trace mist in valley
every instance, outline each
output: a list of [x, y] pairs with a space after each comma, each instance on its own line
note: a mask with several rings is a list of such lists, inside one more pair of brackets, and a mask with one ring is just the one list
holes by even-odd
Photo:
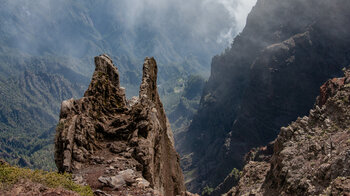
[[211, 58], [231, 45], [233, 39], [243, 28], [248, 14], [257, 0], [187, 0], [174, 1], [148, 0], [97, 1], [41, 0], [32, 1], [20, 0], [0, 0], [0, 93], [7, 96], [0, 97], [0, 127], [2, 131], [0, 133], [2, 156], [13, 164], [18, 164], [20, 159], [22, 166], [49, 169], [54, 167], [52, 155], [52, 145], [61, 102], [66, 99], [81, 97], [89, 84], [94, 68], [93, 57], [105, 53], [111, 56], [121, 75], [121, 85], [126, 87], [127, 97], [137, 96], [141, 79], [143, 59], [147, 56], [154, 56], [157, 61], [159, 69], [158, 82], [160, 95], [174, 130], [187, 124], [198, 106], [204, 82], [209, 77]]

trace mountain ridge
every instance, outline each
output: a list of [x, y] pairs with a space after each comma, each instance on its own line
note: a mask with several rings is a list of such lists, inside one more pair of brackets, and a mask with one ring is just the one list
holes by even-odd
[[186, 179], [190, 179], [187, 184], [190, 191], [198, 192], [204, 186], [216, 187], [233, 169], [243, 167], [243, 156], [252, 148], [265, 145], [271, 141], [277, 136], [279, 128], [301, 115], [305, 115], [312, 106], [318, 91], [318, 87], [329, 78], [339, 76], [343, 67], [350, 64], [349, 51], [346, 46], [349, 42], [349, 28], [346, 28], [350, 22], [346, 9], [350, 6], [348, 2], [341, 0], [335, 2], [327, 0], [317, 1], [301, 1], [297, 0], [285, 2], [270, 0], [259, 0], [249, 15], [245, 29], [235, 39], [231, 47], [225, 53], [213, 58], [210, 78], [204, 88], [199, 108], [187, 132], [184, 134], [178, 149], [183, 158], [183, 167]]
[[232, 188], [226, 195], [244, 195], [248, 194], [261, 195], [344, 195], [350, 194], [349, 151], [350, 147], [348, 125], [349, 115], [349, 99], [348, 101], [350, 75], [349, 70], [345, 70], [345, 77], [341, 78], [336, 78], [329, 80], [320, 87], [320, 95], [317, 97], [315, 105], [310, 111], [309, 115], [298, 119], [287, 126], [282, 128], [280, 133], [273, 143], [273, 152], [267, 152], [262, 160], [258, 155], [264, 148], [258, 150], [248, 156], [238, 185]]
[[[210, 57], [225, 47], [226, 43], [218, 43], [216, 38], [222, 30], [235, 24], [228, 20], [229, 16], [226, 10], [219, 15], [214, 14], [211, 6], [202, 8], [209, 10], [211, 15], [210, 20], [217, 19], [223, 22], [215, 22], [216, 27], [204, 40], [202, 31], [198, 31], [195, 36], [190, 33], [193, 26], [179, 21], [184, 19], [177, 17], [178, 12], [173, 9], [161, 9], [170, 17], [172, 21], [164, 21], [165, 17], [160, 17], [165, 28], [159, 26], [151, 17], [157, 17], [158, 12], [157, 7], [137, 7], [132, 5], [143, 2], [120, 1], [116, 2], [106, 1], [97, 2], [93, 1], [36, 1], [35, 3], [21, 0], [0, 0], [1, 5], [0, 10], [0, 82], [2, 86], [12, 86], [5, 91], [0, 92], [8, 94], [1, 99], [0, 108], [11, 108], [13, 113], [19, 112], [28, 121], [34, 122], [29, 126], [17, 120], [18, 128], [34, 134], [27, 137], [23, 134], [19, 137], [17, 128], [9, 128], [7, 121], [16, 121], [17, 116], [7, 111], [0, 120], [0, 130], [2, 137], [11, 148], [1, 147], [1, 152], [11, 164], [17, 164], [20, 159], [28, 163], [28, 167], [50, 170], [54, 169], [52, 156], [46, 165], [40, 161], [52, 149], [52, 145], [45, 145], [53, 139], [48, 138], [41, 144], [41, 140], [34, 141], [33, 135], [43, 136], [48, 133], [52, 134], [59, 111], [60, 102], [66, 99], [80, 97], [89, 83], [89, 78], [93, 71], [91, 56], [100, 53], [108, 53], [117, 65], [122, 76], [121, 84], [126, 87], [126, 94], [128, 98], [138, 94], [138, 83], [142, 77], [142, 72], [139, 68], [143, 61], [144, 56], [156, 56], [159, 66], [159, 92], [167, 112], [174, 117], [189, 110], [179, 111], [178, 105], [187, 81], [194, 75], [200, 75], [204, 78], [208, 77]], [[21, 80], [25, 71], [36, 74], [39, 72], [64, 78], [64, 85], [68, 85], [72, 92], [63, 97], [52, 98], [51, 89], [56, 84], [48, 84], [45, 89], [38, 85], [43, 95], [31, 95], [18, 85], [14, 85], [12, 80]], [[179, 119], [172, 118], [173, 130], [187, 126], [190, 116], [185, 118]], [[37, 146], [43, 146], [45, 153], [39, 158], [34, 158], [26, 151], [31, 151]], [[199, 104], [199, 97], [194, 100], [185, 100], [191, 111]], [[29, 106], [36, 108], [43, 106], [46, 110], [37, 109], [36, 115], [28, 115]], [[140, 14], [139, 19], [147, 22], [133, 21], [132, 14]], [[220, 3], [209, 2], [218, 5], [215, 9], [227, 10]], [[19, 104], [23, 104], [23, 108], [12, 108]], [[47, 77], [47, 82], [56, 82]], [[178, 9], [183, 5], [175, 3]], [[188, 14], [193, 14], [186, 10], [181, 9]], [[205, 12], [206, 17], [209, 12]]]

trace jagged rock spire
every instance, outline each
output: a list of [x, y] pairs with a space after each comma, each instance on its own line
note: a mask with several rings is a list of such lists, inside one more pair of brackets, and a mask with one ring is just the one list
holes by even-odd
[[125, 89], [120, 87], [119, 73], [117, 67], [114, 66], [112, 61], [108, 55], [104, 54], [94, 58], [95, 64], [95, 70], [93, 75], [92, 80], [87, 90], [84, 95], [84, 97], [94, 96], [104, 103], [106, 106], [106, 103], [109, 107], [116, 108], [114, 107], [121, 108], [125, 108], [126, 104]]
[[158, 97], [159, 99], [157, 88], [157, 65], [155, 60], [153, 59], [155, 58], [150, 58], [146, 57], [143, 66], [143, 73], [142, 82], [140, 87], [140, 91], [139, 96], [141, 100], [144, 97], [149, 99], [154, 102], [157, 101], [158, 103]]
[[89, 87], [82, 98], [78, 100], [69, 100], [62, 102], [60, 120], [56, 130], [55, 149], [55, 161], [60, 172], [72, 172], [77, 179], [88, 184], [94, 189], [100, 189], [110, 194], [122, 195], [126, 193], [138, 195], [144, 195], [148, 193], [155, 195], [176, 195], [185, 194], [184, 180], [180, 166], [178, 154], [175, 150], [172, 132], [157, 91], [157, 65], [154, 58], [146, 58], [143, 67], [143, 76], [140, 90], [139, 99], [134, 99], [127, 103], [124, 88], [120, 87], [118, 70], [107, 55], [102, 55], [94, 58], [96, 67]]

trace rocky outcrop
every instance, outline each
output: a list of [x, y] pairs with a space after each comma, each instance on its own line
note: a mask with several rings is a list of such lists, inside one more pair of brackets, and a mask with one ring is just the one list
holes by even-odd
[[330, 97], [334, 96], [338, 89], [344, 85], [344, 78], [335, 78], [331, 80], [329, 80], [324, 84], [320, 87], [320, 95], [317, 99], [316, 104], [320, 106], [323, 106]]
[[313, 195], [350, 195], [350, 103], [349, 99], [350, 95], [350, 77], [348, 71], [345, 78], [337, 78], [327, 81], [320, 89], [320, 94], [314, 108], [310, 111], [309, 115], [298, 119], [286, 127], [282, 127], [280, 133], [274, 143], [273, 153], [271, 159], [249, 161], [243, 170], [241, 178], [237, 186], [231, 189], [227, 195]]
[[126, 100], [124, 88], [120, 87], [118, 70], [107, 55], [102, 55], [94, 58], [96, 67], [90, 85], [82, 98], [78, 100], [67, 100], [62, 103], [60, 117], [55, 140], [55, 161], [60, 172], [73, 172], [75, 180], [83, 184], [88, 184], [95, 190], [97, 195], [102, 195], [106, 193], [118, 195], [129, 194], [142, 195], [146, 194], [159, 195], [178, 195], [185, 194], [184, 182], [178, 155], [174, 148], [173, 135], [157, 91], [157, 64], [153, 58], [146, 58], [143, 67], [143, 75], [139, 97], [134, 97], [130, 100]]
[[249, 192], [254, 194], [256, 189], [260, 188], [261, 184], [265, 179], [265, 175], [266, 175], [270, 168], [268, 162], [270, 161], [273, 154], [274, 142], [270, 142], [267, 146], [262, 147], [254, 148], [248, 152], [245, 156], [244, 161], [246, 165], [242, 171], [235, 169], [228, 175], [222, 183], [218, 185], [215, 189], [210, 195], [211, 196], [222, 195], [226, 193], [225, 195], [232, 195], [236, 191], [241, 190], [245, 190], [245, 192]]
[[[179, 144], [179, 151], [182, 156], [185, 177], [188, 188], [192, 191], [198, 191], [205, 186], [216, 187], [234, 168], [243, 169], [244, 155], [255, 147], [264, 146], [277, 137], [280, 127], [289, 123], [299, 116], [306, 115], [312, 107], [321, 85], [330, 78], [340, 77], [342, 68], [350, 64], [349, 48], [350, 40], [350, 21], [349, 12], [350, 2], [343, 0], [291, 0], [287, 1], [269, 0], [259, 0], [248, 17], [246, 26], [242, 33], [236, 37], [231, 47], [222, 54], [213, 58], [211, 76], [205, 86], [202, 96], [200, 106], [188, 130]], [[325, 92], [326, 97], [332, 92]]]

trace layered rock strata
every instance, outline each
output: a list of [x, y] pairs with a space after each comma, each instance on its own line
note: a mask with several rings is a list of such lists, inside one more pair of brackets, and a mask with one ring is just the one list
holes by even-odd
[[59, 123], [56, 130], [55, 147], [55, 162], [60, 172], [72, 172], [75, 180], [81, 183], [90, 185], [97, 195], [109, 194], [116, 195], [130, 194], [141, 195], [145, 194], [160, 195], [178, 195], [185, 194], [185, 189], [183, 177], [179, 162], [179, 157], [174, 148], [173, 135], [157, 91], [157, 65], [154, 58], [146, 58], [143, 67], [143, 75], [139, 97], [134, 97], [130, 100], [126, 100], [124, 88], [120, 87], [118, 70], [107, 55], [102, 55], [94, 58], [96, 67], [90, 85], [82, 98], [78, 100], [67, 100], [62, 103]]

